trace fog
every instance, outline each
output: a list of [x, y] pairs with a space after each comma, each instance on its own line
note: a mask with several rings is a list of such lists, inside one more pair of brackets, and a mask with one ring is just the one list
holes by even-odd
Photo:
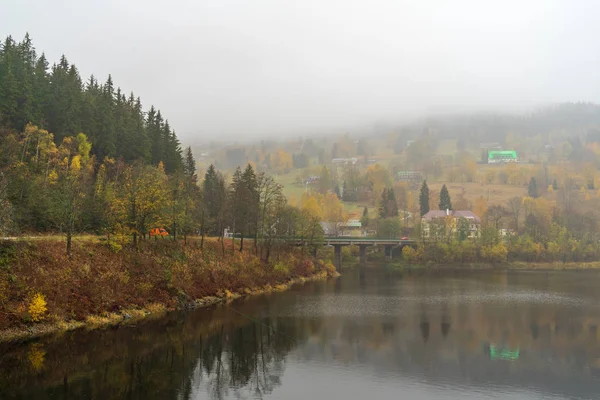
[[374, 123], [398, 121], [430, 113], [466, 111], [518, 111], [545, 104], [566, 101], [600, 101], [600, 27], [597, 23], [600, 4], [593, 1], [423, 1], [377, 0], [373, 1], [273, 0], [157, 1], [153, 0], [91, 1], [1, 0], [0, 34], [21, 39], [28, 30], [36, 47], [54, 63], [63, 53], [78, 67], [84, 81], [92, 73], [104, 81], [110, 72], [116, 85], [141, 97], [146, 108], [153, 104], [162, 110], [183, 141], [305, 134], [327, 131], [342, 131]]

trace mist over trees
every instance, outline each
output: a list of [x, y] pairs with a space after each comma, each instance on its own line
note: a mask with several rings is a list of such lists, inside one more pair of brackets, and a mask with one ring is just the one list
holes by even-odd
[[0, 45], [0, 124], [7, 131], [22, 132], [27, 124], [31, 123], [53, 134], [57, 144], [65, 137], [74, 137], [83, 131], [92, 145], [91, 155], [101, 162], [106, 157], [132, 162], [138, 160], [155, 165], [162, 161], [168, 174], [182, 169], [182, 155], [180, 143], [174, 131], [159, 110], [152, 106], [146, 112], [142, 107], [141, 99], [132, 92], [127, 94], [114, 84], [110, 74], [103, 83], [93, 75], [84, 81], [80, 76], [77, 67], [63, 55], [57, 63], [51, 65], [43, 53], [37, 53], [28, 34], [18, 43], [9, 35]]
[[[259, 173], [249, 164], [242, 170], [239, 166], [232, 177], [209, 165], [200, 184], [191, 147], [183, 152], [174, 131], [155, 107], [143, 112], [140, 99], [131, 94], [127, 97], [114, 85], [111, 76], [102, 85], [93, 76], [83, 84], [75, 66], [64, 57], [49, 69], [44, 54], [38, 56], [28, 35], [21, 43], [7, 37], [0, 48], [0, 153], [0, 233], [4, 235], [10, 232], [61, 232], [67, 239], [67, 255], [71, 253], [72, 236], [82, 232], [102, 234], [116, 247], [128, 236], [135, 248], [139, 240], [147, 238], [152, 229], [166, 227], [173, 239], [195, 234], [223, 237], [226, 228], [239, 237], [239, 251], [244, 251], [243, 237], [254, 239], [254, 251], [267, 261], [280, 236], [309, 237], [311, 242], [322, 235], [319, 219], [310, 209], [290, 206], [283, 194], [281, 185], [263, 172]], [[283, 151], [269, 157], [273, 166], [285, 170], [292, 167], [293, 158]], [[241, 161], [243, 152], [231, 152], [231, 161]]]

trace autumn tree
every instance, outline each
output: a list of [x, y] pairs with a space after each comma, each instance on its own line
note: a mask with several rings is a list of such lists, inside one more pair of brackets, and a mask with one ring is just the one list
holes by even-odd
[[473, 211], [478, 217], [482, 218], [484, 217], [486, 213], [488, 208], [486, 199], [482, 196], [479, 196], [475, 201], [473, 207]]
[[441, 189], [440, 194], [439, 209], [442, 210], [452, 210], [452, 205], [450, 196], [447, 188], [445, 184], [444, 184]]
[[[261, 259], [263, 256], [263, 248], [265, 251], [264, 259], [268, 261], [274, 240], [277, 235], [277, 231], [276, 227], [278, 218], [280, 213], [287, 204], [285, 197], [282, 192], [282, 186], [269, 176], [262, 173], [258, 176], [257, 185], [259, 197], [258, 228], [258, 234], [262, 245], [261, 250]], [[255, 238], [255, 247], [258, 242]], [[337, 198], [335, 195], [330, 193], [330, 194]]]
[[107, 236], [107, 241], [110, 242], [113, 234], [124, 230], [122, 226], [121, 214], [119, 208], [114, 206], [117, 194], [117, 186], [119, 179], [121, 165], [110, 158], [106, 158], [98, 168], [93, 186], [92, 193], [90, 197], [91, 204], [88, 209], [92, 222], [98, 229], [101, 232]]
[[301, 200], [301, 217], [299, 223], [299, 231], [301, 239], [305, 240], [308, 245], [311, 246], [320, 239], [323, 237], [323, 230], [320, 222], [323, 221], [323, 211], [321, 201], [316, 195], [305, 193]]
[[90, 158], [91, 145], [84, 133], [79, 133], [76, 138], [65, 136], [59, 149], [59, 163], [55, 172], [56, 178], [51, 185], [52, 211], [53, 219], [60, 230], [66, 237], [66, 253], [70, 258], [71, 252], [72, 238], [76, 231], [77, 225], [84, 211], [84, 202], [91, 186], [91, 177], [93, 162]]
[[430, 209], [429, 206], [429, 188], [427, 184], [426, 180], [424, 180], [421, 186], [419, 196], [420, 213], [421, 215], [422, 216], [428, 213]]
[[279, 173], [286, 173], [290, 171], [293, 167], [293, 159], [291, 155], [285, 151], [280, 149], [275, 152], [271, 153], [269, 157], [269, 166], [274, 170]]
[[335, 236], [339, 236], [343, 230], [343, 223], [347, 220], [347, 216], [344, 211], [344, 207], [340, 200], [333, 193], [329, 193], [325, 195], [323, 210], [324, 221], [328, 223], [333, 230]]
[[508, 210], [504, 206], [500, 205], [494, 205], [489, 207], [485, 215], [486, 221], [490, 224], [497, 230], [501, 228], [502, 222], [501, 224], [502, 219], [508, 215]]
[[379, 164], [375, 164], [369, 166], [366, 171], [366, 178], [367, 182], [371, 185], [372, 190], [375, 196], [379, 196], [379, 194], [383, 192], [386, 187], [391, 184], [391, 181], [388, 170]]
[[399, 238], [401, 234], [402, 228], [399, 219], [393, 218], [389, 218], [385, 219], [381, 219], [377, 221], [377, 231], [376, 235], [378, 238], [395, 239]]
[[116, 208], [114, 213], [122, 215], [120, 219], [126, 221], [126, 229], [133, 237], [133, 246], [137, 248], [139, 235], [145, 238], [150, 229], [163, 225], [165, 221], [165, 210], [168, 209], [170, 196], [168, 182], [163, 165], [159, 163], [157, 167], [137, 163], [132, 166], [128, 166], [124, 169], [122, 182], [119, 186], [118, 194], [112, 206]]

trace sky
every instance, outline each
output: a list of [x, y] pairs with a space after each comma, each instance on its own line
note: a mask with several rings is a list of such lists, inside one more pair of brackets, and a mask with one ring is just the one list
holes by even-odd
[[428, 114], [479, 111], [519, 112], [537, 106], [566, 101], [600, 102], [600, 1], [514, 0], [493, 1], [477, 0], [345, 0], [341, 1], [325, 0], [98, 0], [0, 0], [0, 35], [21, 39], [28, 31], [38, 52], [44, 51], [53, 63], [63, 54], [77, 66], [84, 80], [92, 74], [104, 81], [110, 72], [116, 85], [141, 97], [146, 108], [153, 104], [159, 108], [183, 141], [233, 139], [352, 131], [376, 123], [393, 123]]

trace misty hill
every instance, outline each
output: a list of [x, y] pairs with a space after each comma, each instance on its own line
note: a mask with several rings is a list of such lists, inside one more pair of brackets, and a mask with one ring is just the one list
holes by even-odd
[[151, 106], [147, 112], [143, 110], [141, 100], [132, 93], [125, 95], [119, 87], [115, 87], [110, 74], [103, 84], [92, 75], [84, 84], [75, 65], [68, 62], [64, 54], [58, 63], [50, 66], [44, 54], [38, 55], [28, 35], [20, 42], [15, 42], [9, 35], [0, 46], [0, 128], [21, 132], [27, 123], [31, 122], [53, 133], [57, 142], [67, 136], [74, 136], [83, 131], [92, 143], [92, 152], [100, 161], [107, 157], [120, 158], [128, 162], [140, 160], [157, 165], [160, 161], [164, 162], [166, 173], [181, 169], [182, 157], [179, 140], [160, 111]]
[[424, 129], [430, 129], [436, 132], [440, 138], [475, 139], [483, 141], [502, 141], [509, 132], [529, 137], [539, 135], [546, 136], [551, 134], [558, 135], [564, 138], [588, 133], [600, 128], [600, 105], [589, 103], [563, 103], [537, 109], [529, 113], [517, 114], [483, 113], [427, 117], [410, 124], [395, 129], [418, 136]]

